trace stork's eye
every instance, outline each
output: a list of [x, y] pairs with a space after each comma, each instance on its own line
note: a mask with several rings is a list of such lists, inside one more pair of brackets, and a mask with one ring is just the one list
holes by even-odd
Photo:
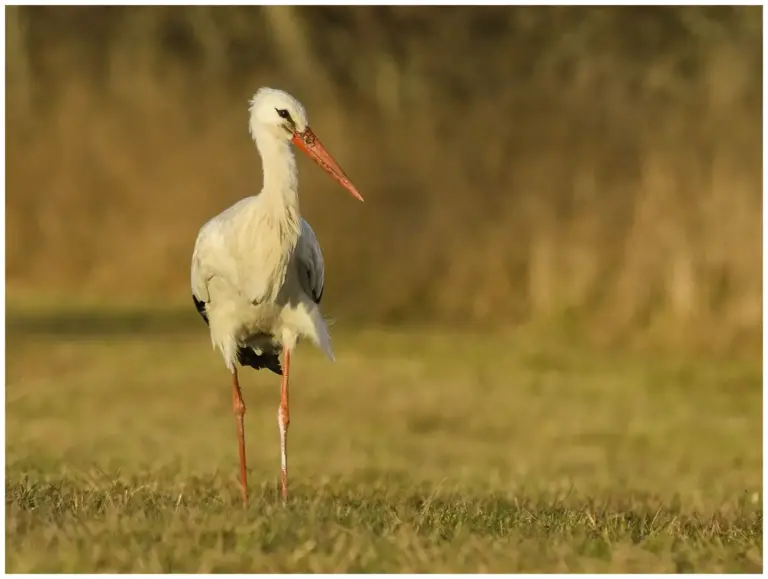
[[291, 120], [291, 117], [289, 112], [285, 109], [276, 109], [277, 112], [280, 117], [287, 120]]

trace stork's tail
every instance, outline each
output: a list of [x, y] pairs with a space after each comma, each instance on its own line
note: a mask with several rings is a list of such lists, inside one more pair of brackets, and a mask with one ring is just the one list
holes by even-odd
[[335, 358], [332, 347], [330, 334], [328, 329], [329, 325], [333, 323], [331, 320], [326, 320], [322, 315], [319, 309], [315, 308], [312, 313], [313, 323], [315, 331], [315, 335], [313, 341], [318, 348], [322, 351], [330, 361], [335, 362]]
[[320, 337], [318, 347], [323, 351], [330, 361], [335, 362], [335, 356], [332, 348], [330, 335], [327, 327], [324, 322], [323, 327], [324, 331], [320, 333]]

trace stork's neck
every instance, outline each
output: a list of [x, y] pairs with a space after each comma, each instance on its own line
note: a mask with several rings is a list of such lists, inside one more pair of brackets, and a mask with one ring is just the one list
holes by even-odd
[[276, 212], [298, 217], [299, 204], [298, 197], [298, 183], [297, 170], [295, 158], [289, 142], [277, 138], [265, 131], [255, 132], [254, 139], [262, 159], [263, 171], [263, 185], [262, 194], [270, 207]]

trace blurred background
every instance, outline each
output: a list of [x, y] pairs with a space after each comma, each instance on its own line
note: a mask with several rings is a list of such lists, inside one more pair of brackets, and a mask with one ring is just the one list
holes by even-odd
[[412, 324], [460, 327], [540, 326], [598, 342], [638, 340], [717, 351], [760, 351], [762, 309], [761, 264], [762, 7], [476, 7], [430, 8], [384, 7], [7, 7], [7, 297], [9, 311], [105, 306], [184, 312], [178, 318], [199, 325], [189, 294], [189, 263], [195, 236], [206, 219], [261, 187], [260, 159], [247, 132], [247, 101], [261, 85], [287, 89], [306, 105], [312, 125], [367, 199], [361, 206], [309, 161], [300, 158], [302, 212], [317, 231], [327, 262], [327, 314], [352, 325]]
[[[6, 7], [6, 299], [6, 522], [10, 571], [20, 572], [273, 570], [358, 572], [368, 570], [753, 572], [762, 568], [762, 7], [82, 7]], [[304, 344], [292, 365], [290, 461], [299, 509], [273, 509], [278, 471], [277, 376], [244, 371], [248, 462], [255, 506], [240, 519], [236, 445], [228, 373], [192, 303], [188, 271], [196, 235], [204, 221], [262, 187], [261, 161], [248, 133], [248, 101], [260, 86], [283, 88], [305, 103], [314, 130], [366, 198], [363, 205], [300, 154], [301, 210], [318, 235], [327, 262], [323, 312], [334, 320], [335, 365]]]

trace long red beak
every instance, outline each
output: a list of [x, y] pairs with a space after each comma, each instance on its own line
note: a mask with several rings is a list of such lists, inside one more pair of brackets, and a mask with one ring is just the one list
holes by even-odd
[[303, 133], [293, 133], [292, 142], [311, 158], [336, 180], [354, 196], [361, 201], [365, 201], [342, 169], [326, 149], [310, 128], [308, 126]]

